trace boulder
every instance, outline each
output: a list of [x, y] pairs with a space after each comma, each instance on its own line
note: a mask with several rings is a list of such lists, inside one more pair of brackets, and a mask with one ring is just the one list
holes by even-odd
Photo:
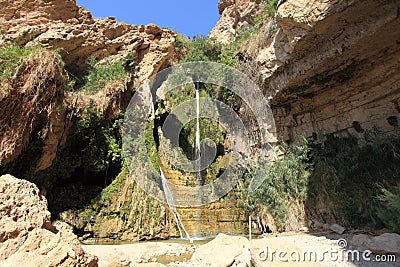
[[331, 225], [329, 229], [339, 234], [343, 234], [345, 230], [345, 228], [337, 224], [332, 224], [334, 225]]
[[365, 234], [360, 234], [358, 235], [354, 235], [350, 242], [350, 245], [357, 248], [365, 248], [366, 241], [367, 242], [370, 238], [371, 237]]
[[33, 184], [27, 181], [18, 179], [10, 175], [2, 175], [0, 181], [0, 266], [93, 266], [97, 266], [97, 257], [86, 254], [81, 247], [77, 237], [72, 233], [72, 229], [68, 227], [65, 223], [58, 222], [52, 225], [50, 221], [50, 213], [47, 209], [47, 200], [40, 193], [38, 188]]
[[250, 266], [250, 261], [251, 259], [249, 247], [250, 245], [249, 241], [245, 237], [237, 236], [231, 236], [223, 234], [219, 234], [215, 239], [206, 244], [199, 247], [195, 252], [192, 257], [190, 261], [193, 265], [206, 266]]
[[365, 245], [366, 248], [377, 254], [391, 254], [400, 255], [400, 235], [395, 233], [386, 233], [379, 236], [366, 240]]

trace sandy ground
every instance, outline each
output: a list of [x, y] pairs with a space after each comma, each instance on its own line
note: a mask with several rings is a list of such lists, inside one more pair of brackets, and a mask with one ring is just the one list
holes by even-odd
[[139, 243], [118, 245], [82, 245], [83, 249], [89, 253], [98, 256], [99, 260], [99, 267], [124, 266], [159, 266], [159, 264], [154, 264], [154, 262], [165, 264], [169, 264], [177, 261], [180, 262], [184, 262], [189, 261], [194, 251], [199, 246], [190, 244], [189, 242], [185, 243], [179, 242], [180, 243], [172, 242], [171, 243], [165, 242], [143, 242]]
[[[270, 235], [260, 239], [253, 239], [250, 244], [252, 257], [257, 266], [298, 266], [311, 267], [315, 266], [332, 267], [342, 266], [347, 267], [357, 266], [366, 267], [375, 267], [400, 266], [400, 258], [396, 262], [384, 263], [375, 261], [375, 255], [370, 255], [371, 261], [362, 260], [362, 251], [359, 252], [360, 260], [356, 259], [352, 260], [352, 255], [348, 261], [346, 250], [338, 246], [338, 239], [345, 239], [348, 243], [353, 235], [337, 235], [326, 233], [315, 234], [295, 233], [287, 233], [278, 235]], [[123, 245], [82, 245], [84, 250], [99, 257], [99, 267], [120, 266], [200, 266], [197, 264], [189, 261], [192, 255], [199, 246], [199, 244], [191, 244], [188, 242], [170, 242], [147, 242]], [[214, 248], [207, 257], [211, 258], [224, 256], [226, 254]], [[346, 249], [354, 249], [350, 247]]]

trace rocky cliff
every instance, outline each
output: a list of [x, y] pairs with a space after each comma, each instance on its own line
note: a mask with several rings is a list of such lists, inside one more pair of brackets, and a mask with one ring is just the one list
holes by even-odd
[[[167, 29], [161, 29], [154, 24], [135, 26], [116, 21], [111, 17], [104, 19], [94, 19], [91, 13], [81, 7], [76, 7], [76, 2], [72, 0], [64, 1], [17, 1], [1, 1], [2, 11], [0, 15], [0, 44], [5, 44], [11, 42], [27, 46], [35, 46], [39, 45], [51, 49], [56, 49], [61, 56], [67, 71], [78, 83], [82, 83], [82, 77], [88, 70], [88, 62], [90, 58], [113, 60], [118, 60], [129, 54], [134, 61], [135, 70], [133, 80], [133, 87], [137, 87], [143, 81], [168, 65], [173, 52], [175, 33]], [[32, 132], [32, 124], [28, 127], [21, 127], [18, 132], [14, 133], [15, 148], [11, 148], [7, 141], [3, 141], [1, 149], [2, 153], [1, 163], [7, 163], [15, 159], [26, 145], [26, 141]], [[43, 139], [47, 138], [49, 143], [46, 147], [56, 147], [66, 135], [63, 129], [69, 127], [65, 123], [67, 115], [65, 111], [61, 111], [55, 119], [57, 113], [48, 108], [48, 118], [53, 113], [53, 119], [51, 125], [61, 130], [54, 130], [58, 133], [53, 135], [51, 130], [46, 132]], [[39, 163], [38, 169], [44, 169], [50, 166], [55, 156], [55, 150], [48, 152], [51, 156]], [[59, 95], [64, 86], [61, 81], [46, 81], [53, 78], [42, 74], [47, 83], [55, 82], [53, 89]], [[94, 98], [100, 99], [110, 94], [110, 90], [104, 91]], [[14, 95], [3, 95], [3, 100], [11, 99]], [[17, 119], [19, 110], [15, 110], [12, 117]], [[26, 105], [30, 99], [25, 98], [21, 105]], [[63, 101], [52, 96], [51, 101]], [[0, 105], [2, 111], [8, 108], [4, 105]], [[24, 84], [28, 89], [34, 85]], [[60, 80], [60, 71], [55, 72]], [[19, 85], [26, 81], [14, 82]], [[108, 108], [103, 104], [103, 111]], [[16, 138], [22, 134], [23, 138]], [[111, 101], [105, 104], [109, 105]]]
[[[167, 207], [146, 195], [124, 169], [120, 151], [120, 128], [125, 109], [136, 88], [147, 78], [169, 65], [174, 52], [175, 33], [152, 24], [137, 26], [116, 22], [114, 18], [94, 19], [90, 13], [71, 0], [46, 1], [42, 0], [15, 1], [0, 1], [4, 11], [0, 15], [0, 48], [7, 47], [12, 43], [33, 48], [18, 59], [18, 64], [10, 76], [0, 80], [3, 90], [0, 94], [0, 138], [0, 172], [13, 174], [36, 183], [48, 199], [54, 219], [59, 217], [73, 225], [78, 233], [97, 237], [130, 240], [164, 238], [178, 234], [173, 218]], [[303, 136], [320, 140], [328, 134], [361, 136], [368, 130], [378, 128], [386, 133], [398, 129], [399, 103], [399, 22], [399, 1], [354, 0], [350, 1], [290, 0], [282, 1], [274, 17], [265, 12], [263, 2], [246, 0], [220, 0], [219, 7], [221, 19], [209, 35], [226, 44], [249, 28], [252, 36], [243, 44], [241, 53], [236, 55], [241, 61], [252, 62], [252, 75], [257, 74], [265, 95], [270, 101], [275, 117], [279, 137], [290, 143]], [[207, 233], [228, 232], [235, 233], [242, 232], [246, 221], [245, 212], [240, 202], [241, 192], [233, 192], [218, 203], [214, 203], [199, 209], [184, 209], [182, 218], [190, 231], [195, 232], [198, 222], [205, 226]], [[91, 91], [84, 89], [101, 78], [88, 79], [90, 73], [97, 65], [103, 71], [102, 66], [115, 67], [124, 74], [117, 80], [108, 80]], [[165, 170], [168, 180], [183, 182], [180, 172]], [[99, 61], [95, 66], [87, 64], [93, 56]], [[105, 72], [109, 76], [114, 76], [114, 72]]]
[[[396, 25], [400, 23], [399, 8], [399, 1], [350, 1], [346, 2], [294, 1], [289, 0], [279, 7], [276, 18], [278, 27], [278, 31], [269, 47], [262, 48], [257, 59], [261, 66], [272, 66], [277, 70], [269, 77], [268, 71], [264, 72], [266, 80], [265, 87], [272, 91], [274, 98], [271, 103], [274, 111], [280, 135], [286, 140], [292, 140], [298, 136], [317, 136], [334, 133], [340, 136], [360, 136], [366, 130], [371, 130], [376, 127], [384, 132], [398, 130], [400, 86], [399, 82], [400, 68], [398, 61], [400, 54], [399, 38], [400, 30]], [[271, 58], [271, 50], [275, 52]]]
[[175, 40], [175, 33], [168, 29], [161, 29], [153, 24], [136, 26], [117, 21], [112, 16], [105, 19], [94, 19], [89, 11], [77, 6], [75, 0], [64, 0], [50, 1], [40, 0], [16, 1], [1, 1], [2, 11], [0, 15], [0, 25], [2, 36], [0, 43], [9, 40], [16, 41], [18, 45], [35, 45], [40, 44], [45, 47], [58, 49], [66, 65], [66, 69], [79, 77], [82, 71], [86, 71], [89, 57], [95, 57], [99, 60], [107, 57], [118, 58], [122, 57], [131, 52], [137, 64], [136, 77], [140, 77], [139, 82], [155, 73], [161, 68], [166, 66], [173, 51], [173, 44]]
[[220, 15], [220, 19], [211, 31], [209, 35], [210, 38], [214, 38], [220, 42], [224, 43], [228, 43], [234, 40], [237, 35], [242, 31], [254, 26], [256, 16], [260, 14], [262, 10], [261, 0], [242, 0], [238, 1], [232, 0], [218, 0], [218, 10]]
[[[398, 60], [400, 51], [399, 38], [399, 1], [318, 1], [288, 0], [281, 3], [275, 17], [271, 17], [269, 23], [264, 23], [247, 43], [245, 51], [257, 64], [259, 72], [264, 81], [263, 88], [266, 96], [272, 98], [271, 104], [275, 117], [278, 133], [285, 141], [292, 141], [301, 136], [318, 138], [331, 133], [341, 136], [361, 136], [365, 131], [377, 128], [387, 133], [398, 129], [399, 109], [399, 67]], [[210, 35], [222, 42], [226, 41], [227, 32], [233, 32], [238, 16], [234, 9], [251, 10], [256, 4], [248, 1], [221, 1], [219, 3], [221, 18]]]
[[[239, 68], [255, 80], [269, 100], [276, 124], [278, 139], [290, 144], [302, 143], [305, 136], [313, 148], [310, 161], [314, 164], [310, 169], [307, 192], [309, 200], [304, 203], [308, 219], [316, 218], [325, 223], [339, 222], [355, 228], [365, 224], [382, 227], [375, 215], [381, 207], [375, 197], [380, 193], [377, 184], [390, 187], [398, 185], [397, 166], [397, 157], [383, 149], [385, 141], [389, 147], [394, 147], [399, 133], [400, 69], [400, 49], [399, 42], [400, 2], [395, 0], [383, 1], [325, 1], [287, 0], [283, 1], [266, 1], [267, 5], [280, 2], [275, 14], [268, 13], [261, 4], [257, 24], [243, 35], [239, 33], [232, 45], [241, 47], [234, 55]], [[253, 3], [238, 0], [233, 2], [220, 0], [222, 10], [220, 20], [210, 36], [216, 37], [220, 42], [227, 42], [226, 33], [230, 31], [235, 34], [236, 13], [229, 11], [238, 6], [253, 7]], [[361, 183], [368, 184], [364, 189], [353, 190]], [[214, 31], [220, 25], [226, 25], [217, 35]], [[386, 162], [393, 162], [393, 168], [386, 166]], [[370, 158], [377, 157], [370, 161], [364, 159], [365, 154]], [[266, 222], [272, 221], [262, 215]], [[351, 204], [345, 203], [352, 199]], [[387, 154], [389, 158], [383, 161]]]
[[[43, 0], [17, 1], [1, 1], [2, 11], [0, 15], [1, 82], [0, 109], [1, 116], [0, 173], [13, 173], [17, 177], [35, 182], [48, 200], [53, 219], [59, 218], [58, 212], [84, 207], [97, 197], [105, 207], [96, 223], [102, 227], [97, 236], [110, 237], [125, 235], [125, 239], [158, 238], [174, 233], [175, 222], [164, 206], [149, 198], [143, 198], [143, 204], [134, 201], [145, 193], [138, 188], [134, 189], [133, 180], [124, 177], [115, 188], [110, 184], [121, 171], [121, 157], [118, 150], [120, 125], [126, 108], [135, 90], [143, 81], [169, 65], [169, 61], [174, 51], [175, 33], [168, 29], [162, 29], [153, 24], [136, 26], [118, 22], [114, 18], [96, 19], [85, 9], [77, 6], [74, 0], [47, 1]], [[113, 206], [113, 189], [125, 192], [118, 207]], [[151, 221], [138, 221], [136, 215], [140, 214], [141, 218], [152, 218], [152, 205], [160, 209], [160, 214]], [[80, 229], [83, 219], [64, 215], [64, 219]], [[116, 214], [124, 213], [118, 209], [132, 213], [130, 219], [120, 217], [115, 221]], [[100, 212], [100, 208], [87, 207], [84, 211], [92, 211], [85, 223], [90, 222], [93, 212]], [[106, 198], [100, 198], [101, 190], [110, 185]], [[92, 58], [96, 59], [97, 65], [89, 65]], [[114, 156], [108, 157], [114, 143]], [[91, 91], [84, 88], [94, 84], [95, 88]], [[95, 78], [87, 78], [91, 71], [95, 73]], [[10, 75], [6, 74], [4, 66], [9, 67]], [[138, 227], [132, 229], [132, 219]], [[143, 205], [150, 207], [147, 211], [143, 210]]]
[[[48, 199], [53, 219], [60, 219], [74, 226], [76, 232], [87, 237], [120, 239], [124, 240], [161, 239], [179, 235], [172, 215], [166, 206], [150, 197], [136, 185], [135, 181], [123, 167], [119, 149], [120, 141], [120, 129], [125, 109], [136, 88], [146, 79], [167, 66], [174, 52], [175, 33], [167, 29], [161, 29], [154, 24], [136, 26], [118, 22], [114, 18], [96, 19], [89, 12], [70, 0], [56, 1], [16, 1], [1, 2], [4, 10], [0, 16], [0, 48], [20, 50], [9, 43], [17, 44], [24, 52], [17, 61], [17, 68], [13, 69], [10, 77], [0, 79], [3, 86], [9, 89], [1, 93], [0, 112], [4, 114], [1, 119], [0, 173], [8, 173], [35, 182]], [[220, 231], [231, 233], [241, 233], [245, 219], [237, 206], [237, 200], [234, 196], [232, 201], [214, 204], [201, 209], [186, 209], [182, 219], [191, 233], [196, 231], [199, 223], [197, 216], [201, 216], [207, 234], [216, 234]], [[122, 64], [124, 75], [117, 79], [110, 79], [91, 92], [84, 88], [97, 81], [89, 80], [90, 72], [98, 67], [111, 66], [114, 62]], [[96, 58], [97, 66], [90, 65], [91, 58]], [[8, 64], [10, 59], [1, 57], [2, 63]], [[115, 76], [115, 72], [108, 72], [107, 76]], [[98, 81], [106, 77], [94, 76]], [[177, 179], [173, 174], [169, 179]]]

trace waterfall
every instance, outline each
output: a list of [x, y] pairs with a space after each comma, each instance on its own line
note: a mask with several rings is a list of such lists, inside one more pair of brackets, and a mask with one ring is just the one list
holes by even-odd
[[[196, 97], [196, 127], [195, 146], [195, 159], [199, 159], [201, 157], [200, 152], [200, 104], [199, 87], [197, 82], [195, 83]], [[197, 182], [200, 183], [200, 179], [201, 179], [199, 168], [200, 170], [201, 163], [199, 162], [197, 170]]]
[[176, 209], [174, 199], [172, 194], [168, 186], [167, 181], [163, 172], [161, 168], [160, 168], [163, 190], [165, 195], [166, 201], [170, 209], [173, 214], [177, 224], [180, 235], [182, 239], [184, 238], [183, 234], [186, 235], [186, 239], [190, 240], [190, 237], [183, 224], [180, 218], [180, 216]]
[[[197, 82], [195, 83], [196, 101], [196, 123], [195, 144], [195, 160], [198, 160], [195, 167], [196, 175], [196, 183], [197, 187], [202, 185], [202, 179], [200, 170], [201, 166], [201, 160], [200, 139], [200, 102], [199, 87], [199, 83]], [[202, 215], [200, 210], [199, 210], [197, 215], [198, 219], [196, 221], [196, 232], [192, 235], [194, 235], [192, 238], [200, 240], [203, 239], [201, 233], [201, 223], [200, 219]], [[202, 197], [202, 192], [200, 189], [198, 192], [198, 198], [201, 199]]]

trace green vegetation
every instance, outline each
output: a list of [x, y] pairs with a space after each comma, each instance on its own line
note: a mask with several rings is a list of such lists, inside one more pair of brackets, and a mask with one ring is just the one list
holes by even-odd
[[[218, 123], [207, 118], [200, 118], [200, 140], [205, 140], [203, 139], [209, 138], [213, 140], [217, 146], [220, 145], [224, 145], [226, 135], [225, 130], [219, 127]], [[194, 152], [195, 142], [196, 120], [192, 120], [184, 126], [180, 134], [180, 146], [188, 157], [192, 159], [195, 157]]]
[[187, 43], [187, 51], [185, 56], [181, 59], [181, 63], [195, 61], [214, 61], [214, 62], [218, 61], [219, 55], [221, 53], [222, 45], [214, 40], [201, 35], [195, 36]]
[[147, 151], [147, 153], [154, 168], [157, 170], [160, 168], [159, 165], [159, 159], [158, 154], [157, 145], [154, 139], [153, 133], [154, 125], [154, 121], [151, 121], [153, 122], [147, 124], [145, 128], [144, 137], [145, 135], [145, 143]]
[[110, 165], [117, 163], [118, 167], [121, 162], [121, 141], [120, 132], [123, 119], [116, 120], [113, 122], [106, 122], [98, 115], [99, 111], [93, 106], [93, 101], [91, 101], [84, 111], [81, 118], [77, 122], [79, 140], [86, 145], [82, 150], [82, 164], [90, 171], [96, 173], [106, 173]]
[[176, 53], [180, 53], [184, 49], [186, 41], [185, 42], [185, 37], [183, 35], [177, 34], [175, 41], [174, 49]]
[[101, 192], [99, 197], [99, 201], [98, 203], [103, 206], [108, 206], [113, 195], [120, 192], [125, 182], [126, 178], [128, 174], [128, 170], [124, 163], [121, 168], [121, 172], [118, 175], [111, 183], [111, 184], [104, 188]]
[[[388, 136], [377, 133], [365, 132], [364, 143], [360, 145], [359, 141], [354, 138], [340, 138], [329, 136], [323, 144], [317, 144], [305, 142], [301, 145], [279, 148], [284, 153], [270, 166], [252, 164], [243, 177], [245, 183], [242, 190], [245, 197], [245, 205], [250, 212], [262, 213], [263, 207], [272, 216], [279, 231], [284, 230], [290, 215], [296, 214], [300, 222], [306, 210], [308, 219], [315, 219], [322, 222], [334, 222], [344, 225], [349, 228], [361, 227], [368, 228], [380, 228], [382, 224], [396, 232], [400, 232], [400, 183], [398, 175], [400, 171], [400, 137], [396, 135]], [[251, 178], [259, 175], [266, 177], [263, 183], [254, 193], [249, 195], [246, 191], [247, 185]]]
[[90, 94], [94, 94], [103, 87], [111, 83], [115, 83], [124, 84], [127, 77], [128, 77], [129, 73], [128, 71], [133, 68], [130, 62], [128, 62], [132, 60], [129, 56], [123, 61], [112, 62], [108, 61], [100, 63], [98, 63], [94, 57], [90, 58], [89, 65], [89, 72], [87, 76], [85, 76], [84, 82], [85, 82], [82, 88], [86, 93]]
[[266, 9], [270, 17], [271, 15], [271, 17], [275, 16], [276, 11], [277, 9], [277, 5], [279, 1], [280, 0], [268, 0], [266, 7]]
[[[98, 185], [105, 184], [118, 174], [122, 163], [121, 148], [121, 139], [120, 130], [121, 132], [122, 119], [107, 121], [99, 115], [99, 111], [94, 106], [92, 100], [77, 120], [75, 130], [68, 139], [66, 144], [58, 151], [57, 156], [52, 165], [48, 168], [42, 171], [35, 173], [36, 161], [32, 159], [36, 159], [40, 154], [35, 149], [31, 152], [38, 155], [33, 155], [27, 154], [31, 159], [29, 162], [29, 167], [24, 167], [25, 170], [21, 177], [33, 177], [34, 181], [41, 185], [48, 190], [51, 190], [56, 182], [71, 179], [74, 173], [79, 169], [81, 177], [96, 177], [101, 180], [93, 183]], [[36, 145], [40, 147], [41, 143]]]
[[181, 104], [191, 99], [195, 98], [195, 88], [193, 84], [184, 84], [184, 85], [169, 91], [170, 92], [166, 93], [165, 97], [168, 102], [168, 106], [165, 107], [169, 113], [170, 112], [172, 111]]
[[290, 210], [297, 212], [297, 216], [299, 219], [303, 216], [301, 207], [306, 199], [308, 182], [310, 174], [308, 170], [310, 166], [308, 162], [309, 150], [307, 143], [292, 147], [280, 148], [285, 152], [270, 166], [264, 165], [258, 166], [254, 166], [245, 173], [244, 178], [247, 182], [256, 175], [260, 175], [266, 177], [261, 186], [253, 193], [247, 196], [247, 207], [251, 210], [261, 211], [263, 207], [267, 208], [269, 213], [273, 216], [276, 225], [279, 231], [283, 231], [287, 220], [288, 216]]
[[37, 46], [33, 47], [13, 45], [14, 44], [10, 44], [0, 48], [0, 79], [6, 80], [11, 78], [17, 74], [18, 70], [22, 68], [23, 64], [23, 59], [33, 54], [41, 51], [45, 51], [45, 49], [41, 47]]
[[377, 199], [383, 203], [382, 209], [378, 211], [378, 216], [387, 227], [391, 230], [395, 232], [400, 233], [400, 185], [399, 185], [389, 190], [381, 187], [381, 194], [377, 196]]
[[[321, 213], [317, 211], [312, 215], [323, 220], [334, 219], [338, 222], [349, 227], [363, 226], [367, 224], [371, 226], [378, 225], [380, 221], [377, 214], [382, 213], [382, 206], [376, 197], [383, 192], [380, 188], [391, 188], [399, 184], [400, 162], [400, 137], [395, 135], [389, 136], [378, 133], [365, 132], [365, 143], [360, 145], [355, 138], [339, 138], [331, 136], [321, 145], [314, 145], [312, 149], [314, 167], [309, 183], [308, 206], [317, 206], [317, 203], [322, 201], [327, 204], [328, 211]], [[386, 209], [393, 209], [390, 200], [386, 205]], [[380, 196], [380, 200], [385, 199]]]

